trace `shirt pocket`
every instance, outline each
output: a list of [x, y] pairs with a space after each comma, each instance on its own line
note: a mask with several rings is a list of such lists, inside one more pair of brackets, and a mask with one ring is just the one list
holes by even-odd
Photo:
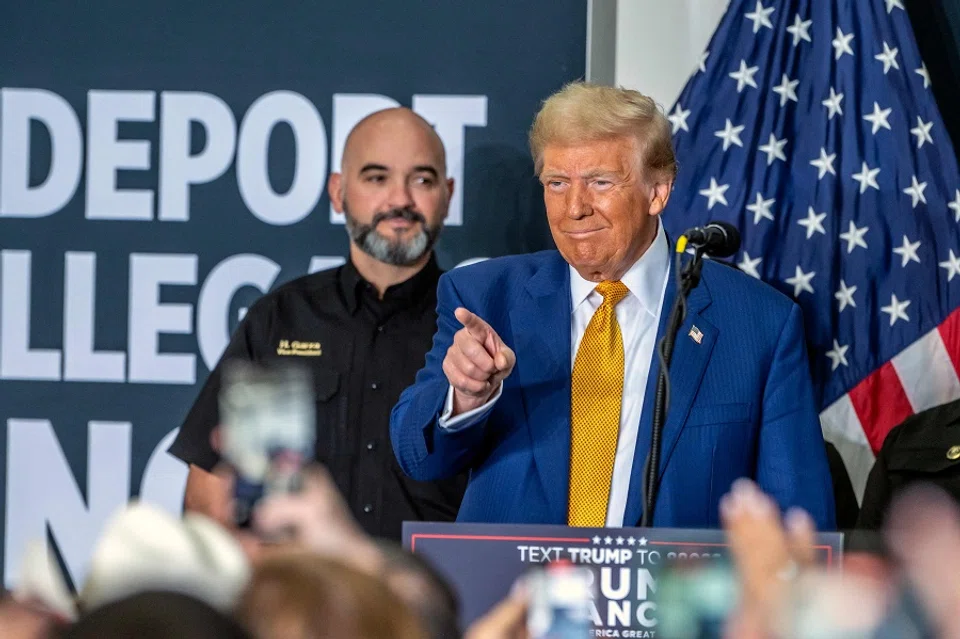
[[331, 464], [344, 454], [344, 441], [347, 417], [347, 394], [341, 387], [341, 374], [334, 370], [318, 368], [313, 370], [313, 376], [316, 413], [316, 459], [322, 463]]
[[695, 428], [733, 424], [747, 423], [751, 421], [751, 403], [724, 403], [722, 404], [711, 404], [693, 407], [688, 416], [685, 426], [689, 428]]

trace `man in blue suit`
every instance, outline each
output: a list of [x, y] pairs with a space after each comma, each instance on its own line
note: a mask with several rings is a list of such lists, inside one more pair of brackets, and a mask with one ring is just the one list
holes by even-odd
[[[470, 470], [470, 481], [458, 516], [459, 521], [568, 524], [574, 526], [634, 526], [643, 510], [643, 466], [648, 453], [658, 364], [655, 350], [676, 292], [670, 245], [658, 217], [668, 200], [677, 169], [668, 122], [652, 100], [635, 91], [574, 83], [547, 99], [537, 115], [530, 136], [536, 170], [543, 185], [548, 221], [558, 250], [494, 259], [446, 273], [438, 285], [438, 330], [424, 366], [391, 413], [391, 438], [402, 470], [417, 480], [436, 480]], [[831, 482], [810, 379], [799, 307], [776, 290], [730, 267], [706, 262], [699, 285], [691, 292], [671, 364], [668, 415], [663, 432], [659, 492], [652, 525], [666, 527], [719, 527], [718, 502], [738, 477], [752, 478], [784, 508], [799, 507], [807, 511], [822, 530], [835, 526]]]

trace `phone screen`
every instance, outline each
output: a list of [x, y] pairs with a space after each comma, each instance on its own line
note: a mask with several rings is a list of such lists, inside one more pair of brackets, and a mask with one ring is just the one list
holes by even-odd
[[589, 568], [563, 563], [551, 563], [528, 574], [526, 580], [530, 601], [527, 623], [530, 639], [585, 639], [590, 636], [593, 625], [590, 615], [590, 603], [593, 598], [593, 575]]

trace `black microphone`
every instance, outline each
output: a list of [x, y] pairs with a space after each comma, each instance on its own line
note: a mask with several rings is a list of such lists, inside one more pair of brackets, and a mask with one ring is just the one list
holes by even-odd
[[702, 252], [713, 257], [727, 257], [736, 253], [740, 246], [740, 234], [737, 228], [731, 224], [721, 221], [713, 221], [702, 227], [695, 227], [684, 232], [683, 236], [687, 238], [687, 243], [692, 246], [700, 248]]

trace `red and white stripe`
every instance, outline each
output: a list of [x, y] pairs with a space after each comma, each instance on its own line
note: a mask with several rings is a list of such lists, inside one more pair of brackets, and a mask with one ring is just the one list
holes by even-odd
[[912, 414], [960, 398], [960, 308], [951, 313], [942, 324], [919, 339], [863, 380], [847, 394], [840, 398], [822, 412], [820, 417], [824, 436], [836, 446], [844, 460], [858, 497], [862, 498], [864, 487], [876, 454], [890, 430]]

